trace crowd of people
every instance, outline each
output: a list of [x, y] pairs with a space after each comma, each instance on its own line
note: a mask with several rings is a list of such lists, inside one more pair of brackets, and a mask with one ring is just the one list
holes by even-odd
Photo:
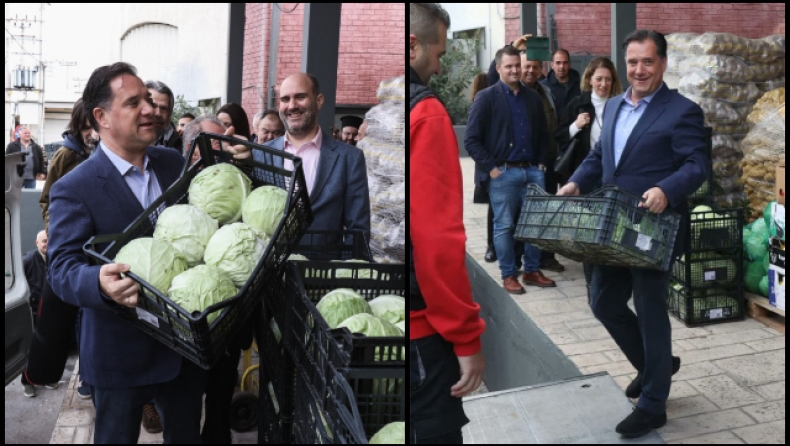
[[[570, 67], [570, 54], [562, 48], [552, 52], [549, 73], [543, 76], [543, 62], [527, 59], [528, 34], [498, 50], [488, 72], [475, 76], [464, 145], [475, 164], [474, 203], [489, 203], [487, 262], [498, 261], [504, 290], [512, 294], [525, 294], [525, 286], [556, 287], [540, 270], [562, 271], [564, 267], [549, 253], [513, 238], [528, 186], [534, 184], [556, 195], [588, 194], [603, 185], [614, 185], [642, 196], [641, 206], [657, 214], [669, 209], [687, 215], [687, 199], [710, 174], [701, 107], [667, 87], [662, 78], [667, 65], [666, 40], [660, 32], [636, 29], [623, 40], [629, 88], [624, 93], [614, 64], [606, 57], [595, 57], [581, 75]], [[481, 381], [484, 365], [480, 337], [486, 326], [473, 299], [466, 269], [461, 182], [457, 143], [449, 116], [435, 94], [426, 86], [432, 75], [439, 75], [451, 18], [438, 3], [411, 3], [410, 8], [410, 164], [411, 168], [410, 245], [410, 377], [410, 443], [462, 443], [461, 427], [468, 422], [459, 399], [477, 388]], [[635, 410], [614, 428], [625, 437], [639, 437], [666, 423], [666, 404], [672, 375], [678, 371], [681, 361], [671, 353], [671, 331], [666, 306], [670, 274], [666, 271], [584, 264], [590, 307], [638, 373], [626, 390], [627, 397], [638, 399]], [[677, 257], [687, 235], [681, 232], [674, 248]], [[626, 306], [633, 294], [636, 314]]]
[[[23, 151], [28, 153], [24, 182], [46, 179], [40, 199], [45, 227], [37, 236], [36, 249], [25, 256], [25, 269], [32, 293], [31, 304], [36, 321], [27, 367], [21, 378], [26, 397], [36, 396], [36, 384], [55, 388], [63, 372], [74, 333], [80, 354], [79, 398], [91, 399], [96, 409], [94, 437], [96, 443], [137, 443], [141, 424], [149, 433], [163, 432], [165, 443], [231, 443], [230, 410], [241, 350], [249, 348], [253, 339], [252, 326], [244, 327], [217, 363], [207, 372], [127, 322], [111, 310], [118, 305], [135, 308], [139, 297], [137, 283], [122, 274], [130, 267], [122, 264], [91, 266], [81, 247], [94, 235], [120, 233], [182, 175], [185, 163], [199, 161], [198, 151], [187, 161], [194, 138], [203, 131], [269, 146], [301, 157], [314, 217], [311, 230], [352, 230], [370, 234], [370, 202], [364, 153], [353, 146], [365, 136], [363, 119], [345, 116], [336, 137], [331, 137], [318, 126], [317, 118], [324, 101], [317, 78], [302, 72], [286, 77], [278, 89], [278, 109], [267, 109], [255, 115], [251, 128], [245, 110], [236, 103], [225, 104], [214, 115], [198, 116], [185, 112], [173, 123], [174, 93], [163, 81], [142, 82], [133, 66], [121, 62], [97, 68], [90, 77], [81, 98], [75, 103], [62, 147], [53, 155], [47, 174], [28, 129], [21, 129], [19, 141], [12, 142], [6, 152]], [[224, 144], [235, 162], [258, 156], [247, 144]], [[205, 394], [205, 423], [199, 427]]]

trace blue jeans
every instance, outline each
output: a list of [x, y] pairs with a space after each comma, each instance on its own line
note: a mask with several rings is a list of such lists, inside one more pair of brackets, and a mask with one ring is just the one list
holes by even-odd
[[[661, 413], [665, 411], [667, 399], [670, 391], [672, 362], [671, 349], [671, 328], [668, 312], [667, 303], [670, 273], [655, 270], [598, 265], [594, 265], [591, 292], [591, 309], [596, 317], [604, 326], [631, 364], [642, 373], [643, 381], [642, 390], [637, 406], [651, 413]], [[633, 294], [635, 314], [626, 304]]]
[[36, 180], [34, 179], [31, 180], [25, 179], [23, 181], [23, 188], [35, 189], [36, 187]]
[[515, 228], [529, 184], [535, 184], [544, 188], [544, 173], [535, 167], [509, 167], [503, 166], [499, 168], [503, 173], [498, 177], [491, 179], [489, 193], [494, 215], [494, 243], [500, 267], [502, 278], [517, 276], [520, 270], [516, 265], [516, 256], [521, 257], [521, 246], [523, 246], [524, 272], [533, 272], [538, 271], [540, 260], [540, 249], [528, 243], [517, 242], [514, 238]]
[[154, 401], [160, 414], [161, 423], [164, 429], [163, 435], [165, 444], [180, 443], [202, 444], [200, 433], [200, 423], [202, 408], [202, 397], [206, 387], [208, 372], [188, 360], [182, 358], [180, 372], [174, 379], [162, 383], [144, 386], [112, 389], [91, 386], [91, 393], [96, 410], [95, 431], [95, 444], [108, 443], [138, 443], [144, 404]]

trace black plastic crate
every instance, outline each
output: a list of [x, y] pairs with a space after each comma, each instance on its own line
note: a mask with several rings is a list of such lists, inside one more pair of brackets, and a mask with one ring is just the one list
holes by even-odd
[[739, 284], [693, 288], [686, 287], [676, 282], [671, 282], [669, 291], [668, 304], [670, 313], [690, 327], [695, 326], [743, 319], [745, 312], [745, 301], [743, 295], [743, 285]]
[[670, 265], [675, 242], [681, 218], [677, 213], [667, 209], [659, 215], [637, 205], [644, 201], [641, 197], [614, 186], [607, 186], [585, 196], [551, 196], [535, 185], [530, 185], [520, 214], [515, 232], [515, 238], [531, 243], [542, 249], [557, 253], [573, 260], [598, 264], [657, 269], [667, 271]]
[[369, 238], [364, 231], [340, 231], [318, 230], [308, 230], [292, 252], [303, 255], [312, 261], [350, 260], [351, 259], [371, 261], [372, 257], [369, 245]]
[[[269, 283], [267, 296], [279, 296], [281, 299], [265, 299], [261, 312], [263, 320], [256, 324], [256, 337], [260, 351], [266, 351], [267, 355], [261, 355], [260, 378], [262, 383], [272, 382], [272, 389], [268, 392], [262, 391], [259, 397], [259, 443], [307, 444], [312, 443], [366, 443], [361, 419], [355, 398], [348, 383], [339, 372], [351, 362], [347, 352], [348, 347], [343, 348], [339, 343], [344, 341], [350, 344], [350, 335], [336, 337], [316, 324], [314, 316], [308, 307], [313, 305], [305, 298], [300, 298], [293, 292], [286, 294], [285, 276]], [[302, 342], [289, 342], [289, 348], [285, 348], [285, 339], [291, 339], [297, 335]], [[280, 331], [280, 340], [274, 331]]]
[[743, 238], [744, 212], [742, 208], [720, 208], [710, 202], [701, 203], [710, 207], [713, 211], [697, 212], [689, 211], [689, 218], [684, 219], [687, 236], [684, 252], [689, 253], [696, 253], [710, 251], [716, 251], [722, 254], [731, 254], [741, 252], [743, 248]]
[[738, 284], [743, 284], [743, 264], [742, 251], [736, 250], [730, 253], [723, 253], [712, 251], [685, 254], [673, 263], [673, 279], [686, 287], [693, 288]]
[[[175, 304], [168, 298], [133, 273], [129, 274], [145, 291], [138, 294], [138, 305], [136, 310], [114, 304], [114, 310], [131, 323], [201, 367], [208, 369], [224, 352], [230, 340], [234, 338], [260, 302], [267, 282], [277, 278], [291, 252], [313, 219], [301, 164], [301, 159], [285, 152], [219, 135], [201, 133], [196, 139], [192, 151], [197, 147], [201, 152], [201, 160], [195, 165], [186, 167], [184, 174], [153, 203], [121, 234], [92, 237], [83, 249], [94, 265], [109, 264], [122, 247], [135, 238], [152, 236], [157, 219], [165, 208], [175, 204], [188, 203], [188, 187], [201, 168], [220, 162], [230, 162], [232, 155], [220, 149], [222, 142], [248, 145], [257, 158], [236, 162], [237, 167], [248, 175], [254, 187], [272, 185], [286, 189], [289, 193], [285, 214], [250, 278], [235, 297], [211, 306], [198, 315], [190, 314]], [[207, 321], [207, 314], [221, 309], [220, 314], [210, 326]], [[294, 170], [286, 170], [282, 168], [284, 159], [293, 160]]]
[[[406, 270], [404, 264], [392, 264], [336, 263], [303, 261], [292, 262], [288, 271], [287, 282], [292, 285], [288, 287], [288, 293], [297, 293], [293, 298], [294, 303], [299, 296], [306, 297], [312, 305], [304, 306], [317, 321], [319, 327], [327, 332], [332, 331], [339, 334], [344, 331], [348, 333], [346, 329], [331, 330], [327, 323], [317, 310], [315, 306], [324, 295], [337, 288], [348, 288], [356, 290], [367, 302], [383, 294], [392, 294], [405, 297], [406, 289]], [[351, 367], [405, 367], [405, 337], [352, 337], [353, 348], [351, 352]], [[304, 332], [294, 332], [294, 342], [299, 341]], [[297, 319], [307, 319], [307, 315], [296, 315]], [[360, 278], [360, 274], [370, 274], [370, 278]], [[352, 277], [339, 277], [348, 273]], [[303, 329], [295, 326], [294, 330]]]

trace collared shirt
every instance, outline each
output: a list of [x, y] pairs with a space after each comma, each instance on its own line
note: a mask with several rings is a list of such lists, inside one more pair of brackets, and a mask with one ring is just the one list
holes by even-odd
[[138, 168], [120, 157], [107, 148], [103, 143], [98, 144], [112, 163], [117, 169], [129, 187], [144, 209], [147, 209], [149, 205], [155, 201], [162, 193], [160, 186], [157, 180], [155, 172], [149, 164], [149, 157], [145, 155], [143, 164], [144, 168], [143, 172]]
[[[284, 151], [302, 158], [302, 164], [309, 196], [312, 191], [315, 180], [319, 158], [322, 139], [322, 134], [320, 126], [314, 139], [297, 148], [290, 142], [288, 133], [285, 134], [284, 141]], [[293, 170], [293, 162], [285, 158], [283, 167], [287, 170]]]
[[533, 155], [531, 144], [532, 135], [531, 130], [531, 122], [529, 118], [527, 106], [521, 95], [525, 93], [520, 91], [521, 87], [519, 82], [519, 91], [518, 95], [514, 94], [508, 85], [500, 80], [500, 84], [507, 99], [508, 105], [510, 111], [513, 134], [513, 145], [506, 161], [513, 162], [532, 161]]
[[631, 97], [631, 86], [627, 89], [623, 97], [616, 120], [614, 144], [614, 156], [615, 166], [618, 165], [627, 141], [631, 133], [651, 101], [657, 92], [664, 87], [663, 84], [656, 91], [644, 98], [638, 101], [638, 105], [634, 107]]

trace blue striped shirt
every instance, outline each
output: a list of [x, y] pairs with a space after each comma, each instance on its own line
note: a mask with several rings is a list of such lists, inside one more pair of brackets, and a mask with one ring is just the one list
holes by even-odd
[[617, 116], [615, 128], [614, 149], [614, 155], [615, 167], [619, 164], [620, 159], [628, 138], [649, 104], [657, 92], [664, 87], [662, 83], [661, 87], [647, 97], [641, 99], [635, 108], [631, 99], [631, 86], [627, 89], [623, 97]]
[[143, 165], [145, 167], [143, 172], [138, 168], [120, 157], [107, 148], [103, 143], [100, 143], [100, 147], [104, 152], [112, 163], [118, 170], [122, 177], [142, 206], [145, 209], [158, 198], [162, 193], [155, 172], [149, 163], [149, 159], [146, 152]]

